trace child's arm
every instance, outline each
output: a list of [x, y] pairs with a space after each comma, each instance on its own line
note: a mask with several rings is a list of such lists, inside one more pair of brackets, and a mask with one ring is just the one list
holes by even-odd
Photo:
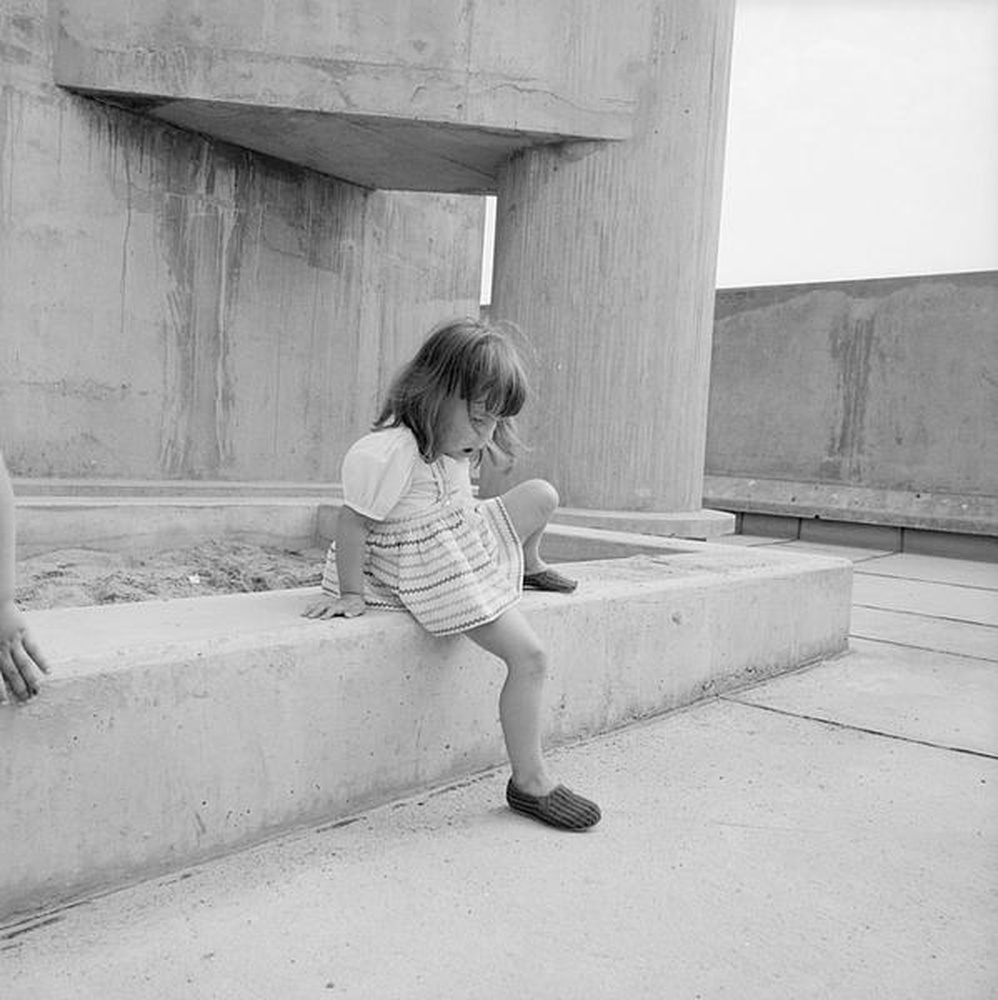
[[11, 482], [1, 454], [0, 457], [0, 704], [7, 701], [9, 695], [24, 702], [39, 692], [40, 683], [39, 670], [48, 674], [49, 667], [30, 637], [23, 616], [14, 604], [15, 582], [15, 545], [14, 500]]
[[343, 505], [339, 514], [336, 531], [336, 562], [340, 596], [325, 594], [307, 607], [303, 614], [309, 618], [354, 617], [363, 614], [366, 609], [364, 598], [363, 559], [364, 546], [370, 529], [369, 520], [348, 507]]

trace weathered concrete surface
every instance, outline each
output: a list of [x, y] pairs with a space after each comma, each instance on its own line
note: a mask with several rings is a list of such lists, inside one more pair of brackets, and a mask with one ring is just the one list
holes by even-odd
[[[952, 584], [998, 591], [998, 563], [961, 561], [917, 554], [900, 553], [878, 558], [867, 568], [861, 567], [861, 572], [883, 577], [890, 577], [914, 581], [918, 580], [946, 584]], [[826, 550], [825, 554], [832, 554]]]
[[645, 42], [648, 77], [641, 93], [633, 137], [618, 143], [587, 143], [529, 149], [503, 168], [497, 200], [492, 316], [513, 321], [535, 336], [537, 394], [521, 421], [532, 449], [508, 476], [497, 470], [483, 470], [482, 485], [487, 494], [501, 493], [514, 481], [539, 473], [555, 482], [565, 508], [686, 514], [691, 521], [702, 508], [711, 334], [734, 3], [665, 0], [647, 5], [650, 21]]
[[388, 380], [434, 322], [447, 315], [478, 312], [483, 211], [482, 199], [373, 192], [84, 99], [54, 85], [49, 10], [46, 0], [0, 0], [0, 386], [0, 423], [6, 460], [14, 473], [29, 477], [335, 480], [348, 443], [367, 430]]
[[89, 548], [116, 552], [149, 553], [214, 540], [298, 548], [316, 544], [318, 501], [299, 498], [190, 498], [158, 499], [133, 497], [96, 499], [60, 498], [22, 500], [16, 505], [18, 558], [69, 548]]
[[784, 517], [913, 528], [928, 531], [944, 531], [983, 535], [998, 535], [998, 497], [966, 493], [957, 494], [927, 491], [875, 489], [859, 486], [724, 475], [706, 475], [704, 482], [704, 503], [733, 512], [767, 513]]
[[[957, 657], [895, 648], [883, 637], [845, 657], [572, 747], [553, 756], [564, 781], [590, 793], [604, 806], [604, 821], [588, 835], [566, 837], [511, 814], [502, 806], [503, 771], [410, 798], [353, 818], [349, 825], [325, 823], [260, 848], [11, 925], [2, 938], [5, 995], [14, 1000], [73, 1000], [311, 996], [423, 998], [460, 997], [640, 998], [735, 997], [746, 1000], [991, 1000], [998, 977], [998, 762], [993, 719], [982, 712], [996, 697], [993, 672]], [[936, 582], [958, 582], [963, 564], [938, 559]], [[858, 570], [899, 565], [906, 557], [864, 558]], [[785, 544], [752, 540], [766, 549]]]
[[[998, 394], [994, 374], [998, 366], [998, 272], [720, 291], [717, 296], [711, 375], [706, 467], [710, 502], [732, 510], [774, 510], [773, 502], [804, 515], [851, 519], [855, 508], [867, 513], [860, 519], [963, 531], [998, 533]], [[754, 487], [732, 485], [731, 479], [756, 480]]]
[[416, 190], [484, 193], [495, 189], [498, 170], [509, 156], [531, 144], [576, 139], [619, 139], [629, 136], [646, 54], [648, 14], [642, 5], [615, 7], [591, 0], [549, 0], [545, 3], [469, 4], [456, 0], [437, 0], [410, 9], [390, 0], [338, 0], [321, 4], [292, 0], [248, 7], [240, 2], [213, 3], [207, 12], [201, 3], [147, 0], [122, 19], [118, 5], [61, 0], [54, 76], [61, 85], [103, 95], [161, 119], [367, 186]]
[[853, 597], [855, 605], [863, 607], [876, 607], [888, 610], [902, 611], [996, 628], [996, 643], [998, 643], [998, 592], [992, 589], [971, 588], [961, 585], [920, 580], [904, 581], [889, 577], [880, 577], [864, 573], [856, 582]]
[[731, 703], [715, 702], [572, 748], [556, 760], [564, 780], [601, 800], [605, 819], [591, 834], [567, 838], [509, 813], [502, 805], [502, 773], [367, 813], [348, 826], [321, 825], [289, 839], [158, 880], [11, 928], [18, 936], [4, 943], [5, 996], [12, 1000], [88, 1000], [306, 996], [432, 1000], [454, 997], [634, 1000], [737, 997], [741, 1000], [822, 1000], [832, 995], [858, 1000], [991, 1000], [996, 975], [996, 761], [897, 741]]
[[994, 647], [991, 661], [852, 638], [848, 657], [781, 678], [737, 696], [740, 703], [761, 705], [778, 711], [836, 723], [961, 750], [998, 756], [998, 641]]
[[702, 508], [678, 512], [648, 512], [621, 510], [615, 511], [560, 507], [554, 516], [558, 523], [612, 531], [704, 540], [711, 540], [734, 532], [736, 519], [733, 513]]
[[[346, 815], [362, 807], [504, 761], [496, 708], [502, 672], [497, 662], [463, 638], [434, 639], [403, 613], [370, 613], [359, 619], [318, 622], [299, 617], [314, 591], [306, 590], [31, 613], [29, 619], [55, 669], [42, 697], [26, 706], [4, 708], [0, 736], [0, 843], [31, 842], [31, 851], [13, 852], [0, 867], [0, 898], [7, 913], [191, 863], [288, 827]], [[683, 552], [573, 565], [581, 584], [575, 596], [527, 594], [522, 604], [552, 654], [546, 739], [555, 744], [596, 733], [843, 650], [848, 626], [851, 565], [844, 560], [686, 543]]]
[[266, 481], [189, 480], [109, 479], [92, 478], [80, 479], [49, 477], [43, 478], [17, 477], [13, 481], [15, 496], [26, 502], [32, 502], [48, 497], [67, 499], [86, 497], [113, 500], [124, 497], [141, 497], [158, 499], [184, 497], [224, 499], [230, 497], [242, 499], [258, 497], [280, 497], [321, 499], [341, 495], [341, 487], [336, 483], [281, 481]]
[[968, 658], [995, 659], [998, 637], [993, 627], [964, 622], [919, 618], [906, 613], [877, 608], [855, 607], [852, 614], [852, 634], [858, 637], [890, 641], [896, 645], [940, 651], [951, 651]]
[[[121, 491], [116, 481], [76, 481], [55, 494], [52, 482], [16, 480], [17, 554], [22, 557], [69, 547], [117, 551], [150, 552], [204, 541], [224, 539], [293, 548], [329, 544], [334, 538], [342, 500], [340, 484], [313, 484], [167, 483], [162, 496], [152, 484], [134, 480]], [[681, 543], [664, 536], [618, 531], [561, 523], [561, 508], [545, 534], [544, 557], [558, 562], [624, 557], [637, 554], [659, 555], [687, 551]], [[619, 515], [619, 521], [645, 528], [640, 519]]]

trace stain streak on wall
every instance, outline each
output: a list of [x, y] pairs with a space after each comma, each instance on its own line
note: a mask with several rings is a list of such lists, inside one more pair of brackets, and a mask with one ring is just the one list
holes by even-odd
[[717, 295], [707, 442], [708, 475], [796, 481], [892, 490], [998, 496], [998, 385], [998, 271], [768, 288], [723, 290]]

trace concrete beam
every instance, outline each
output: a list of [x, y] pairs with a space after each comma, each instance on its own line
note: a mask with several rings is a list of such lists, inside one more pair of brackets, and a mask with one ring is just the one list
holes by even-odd
[[499, 166], [518, 149], [571, 139], [616, 139], [628, 137], [641, 74], [634, 71], [644, 57], [646, 26], [642, 11], [579, 0], [470, 5], [453, 0], [402, 8], [392, 0], [337, 0], [321, 4], [292, 0], [249, 7], [234, 0], [211, 4], [209, 18], [199, 3], [156, 0], [129, 6], [126, 19], [119, 3], [61, 0], [54, 76], [59, 84], [178, 125], [369, 187], [473, 193], [494, 191]]
[[[497, 717], [500, 664], [463, 638], [432, 638], [403, 613], [371, 613], [359, 619], [315, 623], [299, 616], [314, 590], [302, 590], [31, 613], [28, 619], [55, 667], [42, 695], [29, 705], [0, 709], [0, 843], [28, 845], [7, 855], [0, 869], [0, 918], [216, 856], [300, 824], [339, 820], [370, 805], [501, 763], [505, 759]], [[547, 742], [556, 744], [611, 729], [844, 650], [850, 615], [851, 564], [839, 559], [684, 542], [680, 551], [652, 538], [635, 541], [664, 547], [662, 553], [573, 565], [581, 584], [575, 596], [527, 594], [522, 606], [550, 648], [552, 667], [548, 691]]]

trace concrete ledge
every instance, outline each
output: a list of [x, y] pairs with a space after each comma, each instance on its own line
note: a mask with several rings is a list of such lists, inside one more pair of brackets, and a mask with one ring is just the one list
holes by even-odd
[[799, 540], [829, 545], [848, 546], [979, 561], [998, 562], [998, 536], [989, 536], [836, 521], [744, 512], [737, 515], [739, 534]]
[[[307, 495], [268, 495], [250, 490], [246, 495], [214, 496], [182, 495], [146, 496], [144, 484], [136, 484], [136, 492], [118, 496], [101, 494], [61, 495], [17, 495], [18, 554], [21, 558], [66, 548], [91, 548], [105, 551], [152, 552], [220, 539], [249, 543], [299, 548], [327, 545], [333, 538], [342, 500], [335, 496], [325, 502]], [[573, 561], [667, 551], [683, 551], [682, 543], [622, 513], [604, 523], [639, 524], [649, 534], [637, 534], [624, 528], [618, 531], [554, 522], [546, 533], [544, 553], [550, 560]], [[736, 517], [725, 514], [733, 529]]]
[[733, 513], [721, 510], [701, 509], [678, 512], [650, 512], [599, 510], [561, 507], [557, 511], [553, 519], [558, 523], [606, 530], [692, 539], [707, 540], [733, 533], [735, 529], [735, 518]]
[[20, 501], [51, 496], [65, 499], [87, 497], [111, 500], [118, 498], [137, 497], [160, 499], [173, 497], [218, 499], [228, 497], [246, 499], [254, 497], [299, 499], [308, 497], [318, 500], [341, 495], [341, 488], [339, 483], [296, 482], [261, 480], [124, 479], [47, 477], [43, 478], [17, 477], [13, 479], [13, 491]]
[[704, 484], [704, 503], [722, 510], [737, 513], [767, 514], [805, 519], [815, 518], [853, 523], [992, 536], [998, 535], [998, 497], [980, 495], [876, 489], [810, 482], [707, 475]]
[[[549, 544], [559, 533], [564, 539], [578, 538], [598, 548], [609, 544], [608, 556], [593, 556], [591, 547], [578, 555], [564, 557], [581, 559], [614, 558], [656, 547], [659, 539], [689, 539], [695, 541], [705, 541], [734, 533], [736, 515], [716, 510], [702, 510], [668, 513], [615, 510], [588, 510], [577, 507], [558, 507], [545, 534], [545, 557], [555, 559]], [[343, 504], [342, 498], [337, 497], [319, 505], [316, 526], [317, 537], [322, 541], [329, 542], [336, 532], [336, 522]], [[575, 548], [569, 542], [568, 549], [574, 552]], [[584, 534], [573, 535], [580, 529]]]
[[117, 497], [18, 497], [16, 505], [17, 529], [17, 549], [19, 558], [67, 548], [93, 548], [106, 551], [153, 552], [219, 539], [255, 544], [305, 548], [316, 544], [318, 500], [313, 498], [232, 496], [215, 498], [168, 497], [157, 498], [136, 495]]
[[[500, 763], [505, 759], [496, 713], [502, 666], [464, 638], [431, 638], [404, 614], [384, 612], [349, 621], [315, 622], [299, 617], [312, 589], [33, 613], [28, 616], [55, 669], [43, 695], [30, 705], [0, 709], [0, 843], [21, 845], [0, 866], [0, 916], [10, 916], [218, 855], [294, 826], [341, 818], [373, 804]], [[852, 564], [840, 559], [685, 542], [683, 551], [575, 564], [580, 590], [573, 596], [527, 594], [522, 605], [552, 652], [547, 739], [554, 744], [601, 732], [844, 650], [849, 623]]]

